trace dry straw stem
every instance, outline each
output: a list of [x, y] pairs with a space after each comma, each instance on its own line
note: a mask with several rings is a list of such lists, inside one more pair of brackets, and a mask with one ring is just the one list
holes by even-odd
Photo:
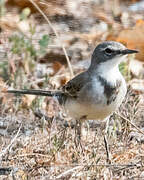
[[21, 124], [15, 136], [11, 141], [9, 145], [3, 150], [2, 151], [0, 154], [0, 157], [4, 155], [14, 142], [18, 136], [22, 126], [22, 124]]
[[70, 169], [62, 173], [55, 178], [58, 179], [66, 177], [68, 174], [71, 174], [75, 171], [81, 168], [83, 168], [83, 166], [77, 166], [75, 167]]
[[61, 45], [66, 58], [67, 62], [70, 72], [71, 78], [74, 76], [71, 64], [68, 56], [65, 48], [61, 41], [59, 36], [56, 30], [53, 26], [49, 19], [48, 18], [45, 14], [33, 0], [27, 0], [29, 1], [34, 5], [36, 9], [40, 12], [47, 22], [55, 34]]
[[144, 135], [144, 132], [133, 123], [129, 120], [118, 113], [115, 113], [124, 120], [128, 122], [129, 123], [139, 131], [137, 132], [139, 132]]

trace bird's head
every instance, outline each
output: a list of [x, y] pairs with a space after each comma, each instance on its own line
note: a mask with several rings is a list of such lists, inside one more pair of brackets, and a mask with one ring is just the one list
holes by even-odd
[[111, 68], [116, 66], [117, 65], [122, 61], [123, 61], [128, 54], [138, 53], [138, 51], [137, 50], [127, 49], [125, 46], [118, 42], [112, 41], [107, 41], [100, 43], [95, 49], [92, 55], [92, 60], [91, 65], [97, 65], [95, 66], [102, 65], [107, 66], [107, 68]]

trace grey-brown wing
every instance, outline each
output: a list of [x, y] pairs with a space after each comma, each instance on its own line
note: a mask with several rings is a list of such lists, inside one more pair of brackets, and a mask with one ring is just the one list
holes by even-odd
[[62, 90], [70, 96], [74, 97], [75, 98], [78, 96], [79, 92], [83, 87], [87, 81], [88, 80], [88, 76], [87, 72], [84, 72], [80, 74], [71, 80], [65, 85], [63, 86]]

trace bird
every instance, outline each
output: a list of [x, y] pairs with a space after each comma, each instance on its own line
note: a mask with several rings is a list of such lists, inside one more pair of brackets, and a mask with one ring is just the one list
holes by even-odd
[[29, 94], [45, 96], [51, 96], [57, 99], [60, 105], [62, 105], [67, 113], [73, 118], [77, 121], [78, 125], [77, 132], [80, 139], [81, 134], [81, 123], [87, 120], [103, 120], [108, 118], [112, 114], [116, 111], [123, 101], [127, 91], [126, 83], [124, 78], [119, 70], [119, 64], [127, 58], [125, 57], [129, 54], [138, 53], [138, 50], [128, 49], [122, 44], [118, 42], [114, 41], [104, 41], [96, 46], [92, 54], [91, 59], [91, 64], [87, 70], [79, 74], [65, 84], [60, 90], [54, 91], [28, 89], [18, 90], [7, 90], [7, 93], [25, 94]]

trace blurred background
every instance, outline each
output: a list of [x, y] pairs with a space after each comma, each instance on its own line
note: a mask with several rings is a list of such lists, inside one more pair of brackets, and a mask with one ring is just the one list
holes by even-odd
[[[90, 63], [91, 55], [97, 44], [103, 41], [110, 40], [117, 41], [122, 43], [129, 48], [140, 50], [138, 54], [129, 56], [126, 62], [120, 64], [120, 71], [124, 76], [130, 89], [126, 99], [118, 112], [130, 121], [136, 124], [142, 131], [144, 126], [143, 120], [144, 94], [144, 0], [0, 0], [0, 86], [2, 91], [8, 88], [15, 89], [58, 89], [68, 81], [75, 75], [87, 69]], [[106, 165], [106, 154], [101, 133], [101, 123], [95, 123], [91, 121], [84, 125], [84, 135], [83, 140], [84, 148], [83, 152], [75, 146], [74, 141], [75, 136], [71, 118], [66, 116], [57, 103], [53, 99], [48, 97], [24, 96], [16, 97], [13, 95], [7, 95], [1, 92], [0, 97], [0, 167], [0, 178], [17, 179], [120, 179], [124, 178], [129, 179], [144, 178], [143, 165], [144, 138], [142, 133], [137, 132], [133, 126], [116, 114], [111, 117], [111, 122], [109, 130], [109, 137], [112, 162], [114, 166]], [[15, 141], [11, 143], [15, 136]]]
[[[39, 6], [43, 12], [49, 19], [50, 23], [52, 23], [52, 29], [37, 8], [28, 0], [19, 1], [21, 0], [0, 0], [0, 31], [1, 29], [0, 38], [0, 67], [1, 65], [0, 75], [4, 80], [8, 80], [12, 87], [16, 88], [44, 87], [44, 83], [49, 77], [49, 80], [54, 78], [52, 86], [60, 87], [62, 85], [71, 78], [68, 70], [66, 70], [67, 66], [67, 62], [65, 54], [62, 48], [62, 44], [66, 49], [68, 58], [73, 66], [72, 68], [75, 74], [88, 67], [90, 58], [93, 50], [99, 42], [107, 40], [113, 40], [121, 42], [129, 48], [138, 49], [141, 51], [134, 57], [139, 61], [130, 61], [130, 71], [138, 77], [143, 77], [143, 72], [141, 64], [144, 59], [143, 37], [144, 27], [143, 15], [144, 9], [144, 1], [129, 0], [125, 1], [121, 0], [62, 0], [57, 1], [53, 0], [47, 1], [46, 0], [40, 1], [35, 0], [34, 3]], [[59, 37], [56, 36], [55, 31], [56, 32]], [[31, 76], [33, 76], [33, 80], [31, 80]], [[16, 77], [18, 73], [20, 76]]]

